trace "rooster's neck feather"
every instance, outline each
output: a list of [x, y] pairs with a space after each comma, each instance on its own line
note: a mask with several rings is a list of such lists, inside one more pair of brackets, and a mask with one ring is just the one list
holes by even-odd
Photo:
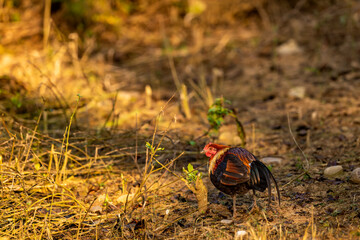
[[210, 143], [207, 145], [215, 148], [219, 150], [226, 148], [230, 148], [230, 146], [224, 145], [214, 143]]
[[225, 152], [226, 152], [231, 148], [229, 147], [225, 147], [227, 148], [223, 148], [218, 151], [212, 158], [211, 156], [209, 167], [209, 173], [213, 172], [216, 167], [216, 163], [223, 158]]

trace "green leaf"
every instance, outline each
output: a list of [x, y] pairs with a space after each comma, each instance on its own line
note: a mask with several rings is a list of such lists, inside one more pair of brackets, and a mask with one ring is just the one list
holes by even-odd
[[192, 165], [192, 164], [189, 163], [188, 166], [188, 172], [192, 172], [194, 169]]
[[36, 162], [34, 166], [37, 171], [41, 168], [41, 165], [38, 161], [37, 164]]
[[200, 0], [192, 0], [194, 1], [190, 1], [189, 4], [188, 12], [195, 15], [199, 15], [204, 12], [207, 6], [206, 3]]
[[20, 108], [22, 106], [22, 102], [19, 94], [16, 94], [16, 96], [11, 97], [10, 101], [11, 101], [13, 105], [14, 105], [18, 108]]
[[147, 149], [152, 150], [153, 149], [152, 146], [149, 142], [146, 142], [146, 148], [149, 148]]
[[213, 113], [217, 110], [213, 109], [215, 108], [211, 108], [208, 110], [208, 114]]
[[193, 166], [189, 163], [187, 167], [187, 171], [183, 166], [183, 171], [186, 176], [186, 180], [190, 183], [192, 183], [196, 182], [197, 178], [200, 177], [200, 178], [202, 177], [201, 173], [199, 174], [198, 175], [198, 170], [194, 170]]
[[190, 142], [189, 140], [189, 144], [192, 146], [195, 146], [196, 144], [196, 142], [192, 140]]

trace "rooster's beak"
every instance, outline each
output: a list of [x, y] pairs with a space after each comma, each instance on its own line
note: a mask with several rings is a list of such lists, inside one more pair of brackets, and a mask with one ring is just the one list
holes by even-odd
[[203, 149], [200, 153], [202, 154], [205, 153]]

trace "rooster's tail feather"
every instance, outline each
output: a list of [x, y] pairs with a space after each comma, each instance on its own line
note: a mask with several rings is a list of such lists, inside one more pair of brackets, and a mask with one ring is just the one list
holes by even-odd
[[277, 183], [274, 177], [270, 171], [261, 161], [257, 160], [250, 163], [250, 188], [263, 192], [268, 187], [269, 205], [271, 201], [271, 178], [273, 182], [274, 182], [278, 197], [279, 204], [280, 206], [280, 194]]

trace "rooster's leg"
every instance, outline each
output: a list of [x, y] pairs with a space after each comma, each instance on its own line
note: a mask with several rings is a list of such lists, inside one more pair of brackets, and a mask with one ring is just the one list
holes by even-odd
[[236, 215], [236, 195], [234, 195], [233, 198], [233, 219], [235, 219]]
[[249, 209], [249, 213], [253, 213], [251, 212], [255, 211], [259, 209], [257, 205], [255, 190], [253, 190], [253, 202], [250, 207]]

